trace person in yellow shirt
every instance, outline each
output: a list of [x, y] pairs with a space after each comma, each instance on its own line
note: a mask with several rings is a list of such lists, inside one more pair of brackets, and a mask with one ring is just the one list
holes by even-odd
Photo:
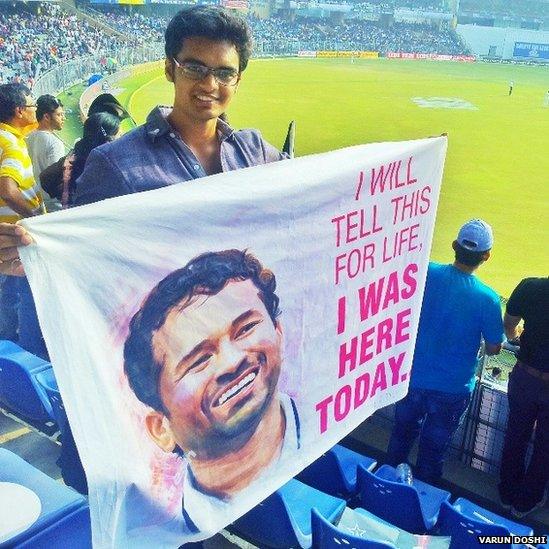
[[[29, 129], [36, 126], [36, 104], [29, 89], [25, 85], [18, 83], [0, 85], [0, 222], [15, 223], [21, 218], [34, 216], [45, 212], [43, 200], [39, 184], [34, 178], [31, 161], [24, 138]], [[19, 279], [9, 276], [0, 276], [0, 337], [18, 341], [23, 348], [40, 356], [47, 356], [37, 321], [31, 292], [26, 279]], [[19, 295], [19, 305], [16, 311], [17, 295]]]
[[23, 217], [28, 217], [43, 213], [43, 201], [38, 183], [34, 179], [31, 161], [24, 138], [26, 129], [36, 123], [36, 104], [29, 89], [21, 84], [5, 84], [0, 87], [0, 221], [14, 222]]

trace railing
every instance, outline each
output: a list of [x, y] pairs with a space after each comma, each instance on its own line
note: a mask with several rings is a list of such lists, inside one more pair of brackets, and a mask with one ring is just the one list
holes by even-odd
[[117, 69], [129, 66], [157, 60], [163, 58], [163, 46], [160, 42], [147, 46], [139, 46], [117, 51], [115, 55], [110, 56], [103, 52], [77, 58], [59, 65], [45, 73], [37, 80], [33, 88], [33, 92], [37, 96], [48, 93], [56, 95], [70, 87], [87, 80], [89, 76], [102, 71], [101, 59], [105, 57], [112, 57], [116, 59]]

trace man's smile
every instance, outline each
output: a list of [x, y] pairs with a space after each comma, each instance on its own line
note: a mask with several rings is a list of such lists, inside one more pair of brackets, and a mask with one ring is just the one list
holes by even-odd
[[214, 406], [220, 406], [233, 397], [253, 382], [257, 375], [257, 371], [253, 371], [246, 375], [235, 384], [231, 385], [228, 389], [224, 391], [220, 397], [214, 402]]

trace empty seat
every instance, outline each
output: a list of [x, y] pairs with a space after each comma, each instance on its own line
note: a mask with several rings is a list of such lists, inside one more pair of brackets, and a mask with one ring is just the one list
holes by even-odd
[[43, 389], [35, 378], [38, 373], [52, 368], [50, 363], [24, 350], [11, 341], [1, 340], [0, 345], [0, 406], [16, 416], [29, 423], [49, 435], [54, 434], [56, 430], [55, 419], [51, 405]]
[[357, 485], [357, 468], [360, 463], [371, 472], [378, 463], [373, 459], [362, 455], [341, 445], [336, 445], [296, 476], [297, 479], [311, 486], [328, 494], [348, 500], [356, 496], [358, 490]]
[[43, 388], [50, 402], [58, 425], [61, 433], [61, 440], [62, 448], [60, 456], [57, 463], [61, 469], [62, 474], [65, 484], [72, 487], [82, 494], [88, 494], [88, 487], [87, 480], [68, 420], [59, 389], [52, 369], [48, 369], [38, 373], [35, 378]]
[[0, 448], [0, 482], [9, 482], [21, 485], [33, 491], [41, 501], [41, 511], [39, 517], [28, 529], [9, 541], [4, 547], [13, 547], [28, 540], [34, 535], [63, 518], [82, 508], [88, 508], [87, 500], [75, 491], [52, 479], [28, 463], [12, 452]]
[[287, 549], [291, 547], [299, 547], [306, 548], [311, 546], [311, 511], [313, 507], [330, 522], [336, 521], [341, 515], [345, 507], [345, 501], [323, 493], [294, 479], [292, 479], [278, 490], [250, 511], [233, 523], [230, 529], [243, 538], [261, 547]]
[[91, 525], [89, 507], [82, 507], [60, 519], [37, 533], [22, 543], [15, 545], [15, 549], [92, 549], [92, 542]]
[[315, 509], [313, 509], [311, 518], [312, 528], [312, 547], [315, 549], [341, 549], [344, 547], [359, 549], [393, 548], [395, 546], [386, 542], [367, 539], [343, 531], [327, 520]]
[[361, 506], [375, 515], [408, 532], [418, 534], [427, 532], [435, 525], [442, 502], [450, 499], [450, 493], [415, 479], [411, 485], [398, 482], [395, 469], [387, 465], [383, 465], [373, 474], [360, 465], [358, 471], [358, 480]]
[[[524, 535], [532, 535], [532, 529], [515, 523], [477, 506], [473, 506], [476, 514], [472, 517], [467, 514], [473, 512], [473, 507], [466, 506], [468, 513], [461, 513], [460, 506], [456, 507], [457, 502], [464, 499], [459, 498], [454, 505], [444, 502], [441, 506], [437, 527], [437, 532], [443, 535], [451, 536], [451, 549], [468, 549], [484, 547], [478, 542], [478, 536], [507, 536], [511, 534]], [[502, 543], [497, 547], [510, 548], [514, 545]], [[508, 522], [514, 526], [510, 531]]]

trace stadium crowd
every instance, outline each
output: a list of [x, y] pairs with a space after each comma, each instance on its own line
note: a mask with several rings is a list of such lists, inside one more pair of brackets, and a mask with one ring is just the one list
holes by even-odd
[[128, 39], [140, 44], [152, 42], [158, 42], [162, 40], [162, 34], [161, 29], [165, 28], [168, 18], [147, 16], [136, 12], [129, 14], [125, 12], [113, 11], [99, 11], [87, 8], [86, 12], [93, 18], [101, 21], [118, 32], [124, 34]]
[[[0, 82], [20, 81], [32, 86], [37, 77], [57, 64], [81, 56], [93, 53], [99, 53], [106, 57], [116, 55], [116, 51], [125, 45], [142, 45], [161, 41], [166, 19], [117, 9], [99, 11], [87, 10], [87, 21], [66, 11], [58, 5], [44, 3], [36, 6], [36, 14], [26, 6], [5, 4], [0, 15]], [[292, 22], [276, 16], [264, 20], [250, 14], [248, 21], [252, 29], [259, 52], [276, 53], [289, 47], [304, 49], [326, 49], [330, 48], [374, 50], [383, 53], [390, 51], [449, 54], [464, 54], [466, 50], [456, 34], [452, 30], [437, 29], [427, 25], [396, 23], [390, 26], [360, 19], [349, 19], [338, 25], [333, 25], [323, 19], [299, 18]], [[382, 9], [385, 3], [370, 2], [357, 5], [359, 9]], [[424, 9], [438, 9], [440, 5], [425, 1]], [[94, 19], [99, 23], [95, 26], [90, 22]], [[404, 0], [399, 5], [407, 4]]]
[[395, 9], [404, 8], [418, 11], [439, 12], [445, 12], [450, 11], [447, 2], [441, 1], [437, 2], [432, 0], [394, 0], [390, 1], [386, 0], [369, 0], [360, 2], [353, 3], [353, 11], [359, 13], [392, 13]]
[[291, 24], [281, 18], [272, 17], [268, 19], [250, 18], [250, 24], [253, 30], [256, 44], [266, 48], [274, 46], [273, 52], [287, 50], [293, 44], [299, 45], [299, 49], [329, 49], [333, 47], [344, 50], [355, 50], [378, 51], [382, 54], [389, 52], [408, 52], [458, 55], [467, 53], [467, 49], [454, 31], [445, 29], [439, 30], [428, 25], [397, 23], [387, 26], [371, 21], [347, 20], [336, 26], [317, 19], [300, 19]]
[[59, 5], [46, 3], [38, 4], [36, 14], [22, 3], [10, 4], [5, 2], [0, 12], [0, 82], [19, 81], [32, 85], [37, 77], [57, 64], [92, 53], [113, 54], [127, 43], [124, 39], [107, 34], [99, 28], [64, 10]]

